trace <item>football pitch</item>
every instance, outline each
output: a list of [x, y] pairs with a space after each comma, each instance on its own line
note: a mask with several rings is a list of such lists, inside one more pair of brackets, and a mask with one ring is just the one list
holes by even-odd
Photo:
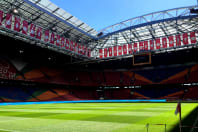
[[[147, 130], [150, 132], [165, 132], [165, 123], [167, 132], [169, 132], [179, 121], [179, 114], [177, 115], [174, 114], [176, 107], [177, 103], [67, 103], [63, 104], [44, 104], [22, 105], [16, 105], [0, 106], [0, 132], [147, 132]], [[188, 116], [198, 105], [198, 103], [182, 103], [182, 119]], [[148, 127], [146, 127], [146, 123], [149, 123]]]

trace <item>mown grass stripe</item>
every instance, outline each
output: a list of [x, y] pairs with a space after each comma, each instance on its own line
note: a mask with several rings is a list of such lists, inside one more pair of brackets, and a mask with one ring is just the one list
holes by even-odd
[[127, 126], [129, 124], [117, 123], [105, 122], [101, 122], [83, 121], [79, 121], [69, 120], [61, 123], [57, 123], [54, 125], [46, 125], [45, 127], [41, 126], [42, 127], [35, 127], [30, 129], [26, 129], [22, 132], [36, 132], [40, 131], [45, 132], [110, 132], [117, 129]]
[[[139, 132], [144, 131], [147, 123], [166, 123], [168, 128], [169, 128], [178, 122], [178, 117], [174, 115], [174, 112], [176, 107], [176, 103], [89, 103], [82, 103], [78, 104], [38, 104], [30, 105], [0, 106], [0, 128], [7, 130], [25, 132], [52, 131], [56, 131], [61, 132], [61, 131], [84, 132], [121, 132], [130, 132], [128, 131]], [[197, 106], [197, 103], [187, 104], [182, 103], [182, 108], [183, 116], [185, 116]], [[159, 127], [152, 127], [152, 132], [162, 132]]]
[[0, 129], [0, 132], [20, 132], [18, 131], [14, 131], [7, 129]]

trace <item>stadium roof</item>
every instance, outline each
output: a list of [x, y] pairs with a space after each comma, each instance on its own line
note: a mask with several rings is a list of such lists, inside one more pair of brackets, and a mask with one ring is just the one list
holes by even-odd
[[30, 20], [38, 25], [39, 25], [45, 29], [53, 29], [57, 31], [55, 32], [70, 38], [74, 39], [80, 38], [83, 40], [93, 39], [96, 37], [94, 37], [97, 33], [95, 29], [91, 28], [91, 27], [74, 16], [73, 16], [64, 10], [54, 4], [48, 0], [1, 0], [0, 3], [0, 7], [3, 9], [10, 11], [13, 9], [17, 9], [18, 11], [20, 16], [27, 19], [28, 20]]
[[[24, 19], [28, 21], [29, 24], [32, 23], [43, 28], [45, 32], [45, 30], [49, 30], [56, 33], [62, 37], [68, 38], [75, 42], [81, 43], [85, 45], [92, 50], [92, 59], [98, 56], [98, 49], [107, 47], [111, 47], [117, 45], [121, 45], [148, 40], [153, 40], [157, 38], [163, 37], [167, 37], [171, 35], [181, 34], [194, 31], [198, 31], [198, 13], [192, 13], [190, 9], [197, 9], [198, 5], [194, 6], [177, 8], [148, 14], [134, 18], [115, 24], [104, 29], [97, 33], [97, 31], [78, 19], [54, 4], [48, 0], [0, 0], [0, 8], [6, 13], [11, 13], [19, 16]], [[15, 38], [19, 38], [26, 41], [30, 43], [37, 44], [42, 47], [54, 50], [71, 56], [75, 55], [77, 57], [90, 60], [90, 58], [81, 55], [59, 47], [50, 45], [42, 41], [20, 34], [14, 33], [7, 29], [3, 27], [1, 27], [0, 33], [4, 32], [3, 33], [7, 35]], [[19, 13], [14, 13], [15, 8]]]
[[98, 31], [103, 33], [103, 35], [98, 38], [100, 42], [96, 44], [96, 49], [101, 48], [110, 47], [116, 45], [121, 45], [126, 44], [143, 41], [146, 40], [150, 40], [161, 37], [166, 37], [172, 35], [179, 34], [187, 32], [196, 31], [198, 30], [198, 14], [189, 12], [192, 9], [197, 9], [198, 7], [197, 5], [194, 6], [184, 7], [161, 11], [148, 14], [123, 21], [105, 28], [100, 31]]
[[93, 36], [95, 36], [97, 34], [96, 30], [91, 27], [74, 16], [73, 16], [64, 10], [54, 4], [48, 0], [29, 0], [33, 3], [45, 9], [51, 13], [52, 13], [60, 18], [61, 18], [74, 26], [80, 29]]

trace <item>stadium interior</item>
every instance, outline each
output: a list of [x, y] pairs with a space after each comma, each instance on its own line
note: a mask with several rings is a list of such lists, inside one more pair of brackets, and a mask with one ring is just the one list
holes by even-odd
[[[52, 10], [39, 0], [17, 0], [15, 4], [10, 4], [11, 0], [4, 0], [0, 5], [3, 12], [0, 30], [0, 38], [1, 42], [0, 49], [0, 102], [42, 101], [75, 100], [124, 99], [160, 99], [175, 100], [179, 99], [190, 100], [198, 100], [198, 57], [197, 38], [198, 34], [197, 25], [197, 14], [191, 13], [190, 9], [198, 6], [182, 8], [186, 12], [181, 16], [173, 16], [173, 14], [169, 14], [169, 18], [157, 19], [150, 22], [133, 25], [124, 28], [109, 32], [107, 31], [115, 25], [109, 27], [98, 33], [93, 28], [83, 28], [84, 22], [74, 23], [70, 20], [74, 17], [68, 14], [66, 22], [59, 16], [59, 7]], [[16, 17], [23, 19], [23, 25], [21, 20], [21, 27], [24, 25], [26, 19], [29, 25], [32, 23], [43, 28], [41, 32], [39, 27], [35, 32], [35, 37], [22, 32], [23, 29], [13, 29], [16, 25], [17, 21]], [[44, 40], [45, 36], [39, 38], [38, 33], [47, 34], [43, 31], [49, 30], [58, 34], [54, 40], [55, 44]], [[171, 45], [169, 36], [179, 35], [182, 34], [180, 40], [176, 39], [173, 47]], [[145, 47], [152, 38], [156, 45], [154, 50]], [[4, 25], [10, 17], [13, 17], [11, 27]], [[115, 50], [111, 49], [116, 46], [122, 47], [123, 51]], [[161, 47], [157, 47], [157, 39], [162, 39]], [[125, 45], [132, 44], [132, 48], [126, 48], [127, 52], [125, 54]], [[83, 45], [79, 44], [78, 49], [73, 43], [83, 43]], [[67, 42], [65, 38], [70, 40], [69, 46], [67, 50]], [[14, 13], [12, 9], [17, 9], [19, 13]], [[139, 43], [138, 49], [134, 46]], [[29, 12], [23, 13], [29, 8]], [[184, 39], [186, 34], [188, 40]], [[152, 14], [152, 15], [162, 13], [162, 12]], [[73, 48], [71, 50], [71, 43]], [[87, 48], [80, 47], [86, 46]], [[173, 11], [180, 9], [174, 9]], [[141, 49], [143, 45], [144, 49]]]
[[131, 57], [105, 61], [89, 61], [85, 62], [67, 55], [48, 50], [34, 45], [30, 45], [22, 41], [16, 39], [1, 35], [1, 40], [6, 43], [1, 44], [1, 69], [2, 73], [1, 86], [1, 102], [30, 101], [68, 100], [85, 100], [102, 99], [100, 98], [109, 99], [162, 99], [162, 98], [175, 100], [182, 97], [184, 99], [197, 99], [197, 84], [198, 80], [197, 76], [198, 68], [197, 48], [188, 49], [169, 53], [169, 52], [154, 54], [151, 55], [152, 60], [152, 64], [148, 64], [140, 66], [133, 66]]

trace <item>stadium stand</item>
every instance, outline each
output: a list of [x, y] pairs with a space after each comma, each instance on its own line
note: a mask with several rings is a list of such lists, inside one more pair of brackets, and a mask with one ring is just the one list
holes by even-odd
[[[72, 15], [61, 9], [49, 1], [43, 2], [43, 0], [16, 0], [16, 4], [10, 9], [11, 1], [9, 0], [0, 1], [0, 39], [4, 42], [0, 46], [0, 102], [32, 101], [69, 100], [115, 99], [163, 99], [176, 100], [180, 98], [185, 99], [198, 99], [198, 95], [196, 95], [198, 82], [198, 60], [197, 55], [198, 47], [197, 42], [198, 36], [197, 19], [197, 15], [189, 11], [194, 8], [198, 8], [198, 6], [185, 7], [156, 12], [127, 20], [108, 27], [98, 32], [80, 20], [76, 21], [72, 20]], [[14, 14], [13, 10], [15, 7], [22, 14]], [[57, 7], [55, 10], [51, 10], [49, 5]]]
[[197, 86], [193, 87], [192, 87], [188, 89], [187, 89], [183, 92], [185, 92], [184, 98], [190, 100], [197, 100], [197, 96], [198, 88]]

